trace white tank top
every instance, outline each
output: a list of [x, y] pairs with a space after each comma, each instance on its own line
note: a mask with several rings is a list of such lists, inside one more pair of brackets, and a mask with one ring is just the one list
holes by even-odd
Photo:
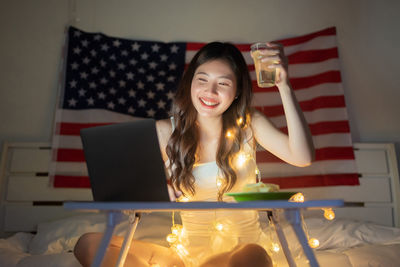
[[[231, 236], [245, 236], [252, 234], [259, 233], [258, 212], [249, 210], [250, 211], [182, 211], [181, 214], [182, 223], [187, 234], [192, 235], [210, 235], [210, 230], [216, 222], [221, 223]], [[189, 201], [217, 201], [219, 188], [218, 182], [222, 179], [222, 174], [216, 162], [211, 162], [194, 164], [192, 173], [195, 179], [195, 185], [194, 183], [195, 193], [193, 196], [187, 191], [185, 195], [189, 196]], [[256, 183], [256, 172], [257, 166], [255, 160], [255, 153], [250, 144], [246, 142], [242, 152], [242, 161], [236, 167], [237, 180], [234, 186], [229, 192], [240, 192], [245, 185], [249, 183]], [[223, 196], [223, 201], [228, 202], [234, 201], [232, 197], [227, 196]], [[171, 117], [172, 131], [175, 129], [175, 123], [173, 117]]]
[[[181, 241], [188, 253], [181, 256], [187, 266], [197, 266], [206, 258], [212, 255], [230, 250], [240, 243], [259, 243], [260, 239], [263, 235], [260, 226], [258, 212], [254, 210], [242, 210], [238, 211], [228, 210], [219, 210], [215, 211], [182, 211], [180, 212], [184, 233]], [[192, 196], [186, 191], [189, 201], [217, 201], [219, 188], [218, 184], [222, 173], [215, 161], [193, 165], [192, 173], [195, 179], [194, 187], [196, 193]], [[234, 186], [229, 192], [240, 192], [246, 183], [257, 183], [256, 172], [255, 152], [249, 143], [245, 143], [242, 153], [243, 157], [241, 166], [236, 165], [237, 171], [237, 180]], [[222, 201], [229, 202], [234, 201], [232, 197], [224, 196]], [[171, 120], [173, 131], [175, 121]], [[218, 229], [217, 225], [222, 226]]]

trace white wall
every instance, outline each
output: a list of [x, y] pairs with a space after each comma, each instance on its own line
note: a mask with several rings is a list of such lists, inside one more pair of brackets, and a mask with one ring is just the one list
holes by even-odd
[[56, 100], [58, 72], [65, 25], [72, 21], [76, 27], [89, 31], [101, 31], [109, 35], [129, 38], [168, 41], [203, 41], [222, 40], [238, 42], [251, 42], [278, 39], [295, 36], [319, 30], [331, 26], [337, 26], [343, 81], [353, 140], [357, 142], [396, 142], [398, 158], [400, 160], [400, 71], [400, 33], [398, 29], [400, 25], [400, 1], [379, 0], [292, 0], [196, 0], [122, 0], [118, 1], [96, 0], [67, 1], [37, 0], [0, 0], [0, 145], [5, 141], [50, 141], [53, 116]]

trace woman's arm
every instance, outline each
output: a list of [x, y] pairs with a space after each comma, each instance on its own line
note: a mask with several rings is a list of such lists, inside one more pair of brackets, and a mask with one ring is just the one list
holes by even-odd
[[271, 66], [277, 68], [277, 77], [276, 86], [278, 87], [281, 97], [285, 114], [288, 130], [288, 135], [280, 131], [271, 123], [269, 119], [259, 112], [255, 111], [252, 116], [252, 127], [256, 141], [268, 151], [285, 161], [293, 165], [301, 167], [309, 166], [314, 159], [315, 153], [310, 131], [291, 87], [287, 73], [287, 60], [284, 55], [282, 46], [277, 44], [269, 44], [270, 48], [264, 52], [266, 56], [263, 60], [267, 61], [274, 60], [278, 63]]
[[[164, 120], [160, 120], [156, 121], [156, 126], [158, 139], [162, 156], [162, 157], [165, 163], [168, 159], [168, 157], [166, 152], [166, 148], [168, 144], [168, 142], [172, 133], [172, 127], [170, 119], [166, 119]], [[168, 186], [168, 191], [170, 199], [172, 202], [174, 201], [182, 195], [182, 192], [175, 190], [169, 183]], [[165, 170], [167, 176], [169, 176], [167, 170]]]
[[170, 137], [172, 133], [172, 128], [170, 119], [166, 119], [164, 120], [160, 120], [156, 121], [156, 126], [158, 139], [163, 160], [166, 162], [168, 158], [167, 154], [166, 153], [166, 148]]

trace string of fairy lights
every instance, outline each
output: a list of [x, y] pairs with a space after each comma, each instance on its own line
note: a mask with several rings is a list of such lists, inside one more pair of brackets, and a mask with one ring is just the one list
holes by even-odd
[[[184, 257], [188, 257], [189, 253], [184, 244], [185, 229], [184, 229], [183, 225], [175, 223], [175, 214], [173, 211], [172, 216], [172, 222], [171, 233], [167, 235], [166, 239], [172, 249], [174, 249], [179, 256]], [[249, 160], [253, 160], [255, 164], [255, 157], [251, 153], [247, 153], [244, 151], [239, 151], [236, 155], [233, 160], [235, 167], [239, 169], [246, 164]], [[304, 231], [308, 240], [308, 243], [311, 248], [317, 248], [320, 242], [316, 237], [311, 237], [303, 218], [302, 223]], [[277, 253], [281, 250], [281, 245], [272, 234], [272, 231], [269, 231], [271, 244], [268, 246], [272, 252]], [[219, 232], [224, 231], [225, 227], [224, 223], [218, 220], [215, 212], [214, 222], [211, 224], [214, 231]], [[332, 220], [335, 218], [335, 214], [332, 208], [323, 208], [324, 216], [326, 220]], [[288, 201], [295, 202], [304, 202], [305, 198], [303, 194], [299, 192], [292, 196]], [[218, 191], [225, 184], [225, 180], [221, 178], [216, 178], [216, 184]], [[227, 130], [225, 137], [232, 140], [235, 138], [235, 132], [232, 130]], [[190, 197], [183, 195], [176, 200], [178, 202], [186, 202], [190, 201]], [[258, 168], [256, 166], [255, 173], [257, 178], [257, 182], [261, 184], [261, 174]], [[237, 123], [240, 127], [243, 123], [243, 118], [238, 118]], [[273, 229], [274, 225], [270, 219], [270, 229]], [[156, 267], [160, 265], [154, 264], [150, 266]]]

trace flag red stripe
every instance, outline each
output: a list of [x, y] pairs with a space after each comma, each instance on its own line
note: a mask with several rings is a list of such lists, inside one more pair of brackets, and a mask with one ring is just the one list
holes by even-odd
[[[309, 100], [298, 102], [303, 112], [306, 111], [313, 111], [318, 109], [327, 108], [338, 108], [345, 107], [345, 100], [343, 94], [338, 96], [323, 96], [319, 97]], [[260, 110], [267, 116], [270, 117], [280, 116], [284, 115], [283, 105], [276, 105], [274, 106], [270, 106], [256, 107]]]
[[[340, 83], [341, 81], [340, 71], [336, 70], [331, 70], [333, 71], [329, 71], [311, 76], [296, 78], [291, 78], [290, 81], [292, 86], [294, 90], [298, 90], [307, 88], [321, 84], [326, 83]], [[278, 90], [276, 86], [268, 88], [261, 88], [257, 86], [257, 82], [255, 79], [253, 82], [253, 92], [274, 92]]]
[[[186, 50], [189, 51], [197, 51], [201, 49], [202, 47], [206, 45], [206, 43], [201, 43], [197, 42], [199, 43], [187, 43], [186, 46]], [[237, 48], [242, 52], [250, 51], [250, 48], [251, 44], [234, 44], [236, 48]]]
[[295, 64], [310, 63], [320, 62], [333, 58], [338, 58], [338, 52], [337, 47], [333, 47], [333, 48], [317, 50], [300, 51], [291, 55], [288, 56], [289, 64], [291, 65]]
[[278, 42], [285, 46], [289, 46], [296, 45], [298, 44], [307, 42], [317, 37], [323, 36], [336, 35], [336, 29], [335, 27], [331, 27], [320, 31], [305, 35], [298, 37], [291, 38], [282, 40], [277, 40], [277, 42]]
[[278, 184], [281, 189], [297, 188], [306, 187], [332, 186], [352, 185], [355, 186], [359, 184], [358, 174], [354, 173], [347, 174], [330, 174], [314, 175], [298, 176], [286, 177], [266, 178], [262, 178], [263, 183], [271, 183]]
[[345, 107], [345, 100], [343, 95], [340, 95], [336, 96], [323, 96], [319, 97], [309, 100], [299, 102], [300, 108], [304, 111], [313, 111], [317, 109], [326, 108], [336, 108]]
[[187, 43], [186, 46], [186, 51], [196, 51], [200, 50], [203, 46], [205, 46], [206, 43], [196, 43], [190, 42], [192, 43]]
[[[309, 126], [312, 136], [313, 136], [336, 133], [350, 133], [350, 128], [349, 123], [346, 119], [346, 121], [333, 121], [321, 122], [310, 124], [307, 125]], [[287, 127], [282, 127], [278, 129], [286, 134], [289, 132], [288, 131]]]
[[312, 76], [298, 78], [294, 78], [290, 79], [290, 81], [294, 90], [297, 90], [311, 87], [319, 84], [326, 83], [340, 83], [341, 81], [340, 71], [336, 70], [332, 70], [334, 71], [329, 71], [319, 74]]
[[[317, 37], [323, 36], [336, 35], [336, 29], [335, 27], [331, 27], [311, 34], [301, 36], [282, 40], [276, 40], [276, 42], [278, 42], [285, 46], [290, 46], [299, 44], [307, 42]], [[195, 43], [187, 43], [186, 48], [187, 50], [192, 51], [196, 51], [201, 49], [205, 44], [206, 43], [202, 43], [199, 42]], [[250, 44], [235, 44], [235, 45], [239, 50], [244, 51], [250, 51]]]
[[[352, 147], [327, 147], [323, 148], [315, 149], [315, 161], [332, 160], [354, 160], [354, 152]], [[267, 151], [263, 150], [264, 151], [257, 151], [256, 156], [257, 162], [262, 163], [286, 163], [274, 155]]]
[[57, 161], [62, 162], [84, 162], [85, 160], [84, 153], [82, 149], [75, 149], [63, 148], [59, 148], [55, 151], [57, 151]]
[[108, 125], [114, 123], [70, 123], [62, 122], [64, 123], [59, 123], [60, 135], [80, 135], [80, 130], [86, 128]]
[[[337, 133], [350, 133], [350, 128], [349, 123], [346, 119], [346, 121], [332, 121], [313, 123], [314, 124], [309, 124], [310, 131], [313, 136], [326, 134]], [[282, 129], [287, 132], [287, 128], [286, 130]]]
[[71, 176], [55, 175], [54, 178], [54, 187], [59, 188], [91, 188], [89, 177], [85, 176]]

